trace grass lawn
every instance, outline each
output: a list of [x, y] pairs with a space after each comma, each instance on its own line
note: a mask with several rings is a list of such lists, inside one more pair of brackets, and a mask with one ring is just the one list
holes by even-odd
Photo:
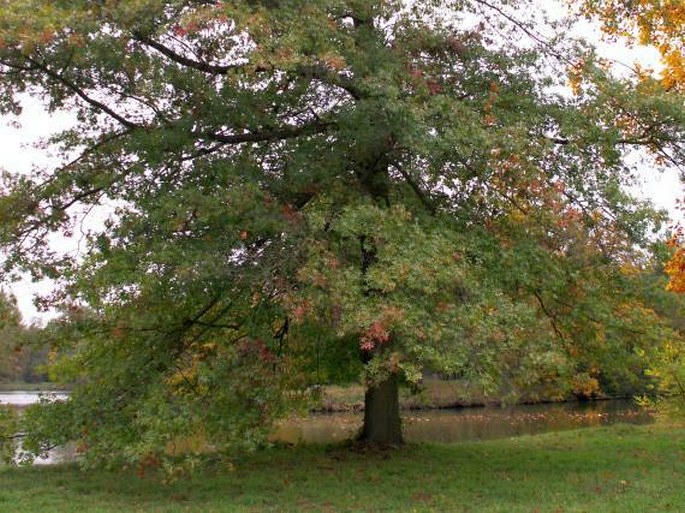
[[139, 478], [131, 474], [100, 471], [85, 473], [70, 465], [0, 470], [0, 511], [8, 513], [31, 512], [311, 512], [459, 512], [463, 511], [536, 512], [630, 512], [685, 511], [685, 428], [622, 425], [500, 440], [449, 445], [408, 446], [391, 452], [368, 452], [343, 448], [308, 447], [282, 448], [257, 453], [235, 462], [233, 468], [215, 467], [166, 486], [151, 477]]

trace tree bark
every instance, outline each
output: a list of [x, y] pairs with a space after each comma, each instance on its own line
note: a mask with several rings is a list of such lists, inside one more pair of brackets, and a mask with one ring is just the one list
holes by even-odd
[[374, 386], [368, 387], [365, 393], [365, 400], [364, 423], [359, 439], [363, 442], [384, 447], [401, 445], [403, 443], [399, 410], [398, 386], [397, 375], [393, 373], [388, 378]]

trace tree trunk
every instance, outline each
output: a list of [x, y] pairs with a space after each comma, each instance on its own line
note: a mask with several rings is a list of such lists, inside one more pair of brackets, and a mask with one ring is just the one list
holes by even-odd
[[[374, 386], [369, 386], [365, 393], [365, 404], [364, 423], [358, 441], [382, 447], [398, 446], [402, 444], [401, 421], [399, 413], [398, 381], [397, 374], [393, 372], [384, 380]], [[378, 204], [390, 206], [387, 149], [384, 145], [369, 152], [371, 158], [360, 166], [358, 175], [363, 188], [374, 201]], [[359, 238], [361, 250], [361, 266], [365, 296], [377, 295], [382, 297], [382, 292], [371, 288], [367, 281], [368, 270], [377, 262], [377, 248], [373, 237], [362, 234]], [[372, 357], [374, 349], [369, 350], [363, 350], [362, 357], [363, 364], [368, 364]], [[385, 341], [386, 349], [390, 341]], [[380, 350], [376, 346], [375, 351]], [[381, 343], [377, 341], [376, 345]]]
[[399, 412], [398, 383], [396, 374], [391, 374], [388, 378], [374, 386], [367, 389], [365, 393], [365, 407], [363, 428], [360, 437], [360, 441], [381, 446], [396, 446], [402, 444], [401, 422]]

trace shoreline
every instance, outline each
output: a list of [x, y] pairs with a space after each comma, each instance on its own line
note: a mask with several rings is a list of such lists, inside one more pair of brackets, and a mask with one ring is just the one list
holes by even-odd
[[66, 386], [62, 386], [56, 383], [49, 382], [29, 383], [14, 382], [12, 383], [0, 383], [0, 392], [10, 393], [11, 392], [66, 392], [70, 390], [70, 388]]
[[[458, 409], [550, 404], [592, 403], [616, 400], [634, 400], [635, 396], [626, 394], [615, 396], [602, 395], [588, 398], [581, 398], [573, 396], [557, 397], [539, 397], [523, 396], [516, 400], [508, 400], [496, 397], [488, 397], [476, 391], [470, 391], [468, 387], [459, 382], [436, 380], [426, 380], [424, 389], [416, 395], [405, 389], [400, 391], [399, 406], [401, 411], [453, 410]], [[321, 388], [320, 396], [313, 399], [314, 405], [308, 408], [308, 413], [320, 413], [364, 412], [364, 391], [361, 385], [343, 386], [325, 386]]]

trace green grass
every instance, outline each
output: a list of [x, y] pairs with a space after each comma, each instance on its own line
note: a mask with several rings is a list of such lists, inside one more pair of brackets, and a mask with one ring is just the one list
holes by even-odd
[[0, 471], [0, 511], [7, 512], [270, 512], [459, 512], [463, 511], [534, 512], [634, 512], [682, 511], [685, 506], [685, 429], [654, 426], [623, 426], [589, 429], [495, 441], [449, 445], [408, 446], [391, 452], [370, 452], [341, 448], [309, 447], [281, 448], [254, 454], [234, 463], [233, 468], [217, 466], [166, 486], [151, 477], [139, 478], [131, 473], [83, 472], [72, 466], [12, 469]]

